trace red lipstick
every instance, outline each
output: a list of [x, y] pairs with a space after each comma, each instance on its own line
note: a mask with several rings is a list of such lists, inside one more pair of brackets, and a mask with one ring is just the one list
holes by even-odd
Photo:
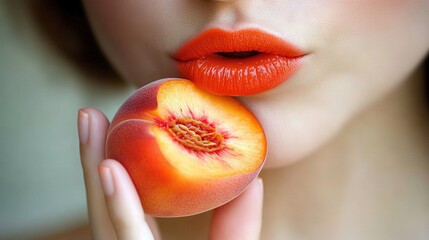
[[174, 57], [176, 59], [179, 72], [186, 78], [190, 79], [199, 87], [209, 92], [220, 95], [241, 96], [255, 94], [269, 90], [277, 86], [288, 79], [294, 73], [298, 70], [301, 64], [301, 59], [306, 53], [296, 47], [280, 38], [256, 29], [247, 29], [236, 31], [226, 31], [218, 28], [214, 28], [204, 32], [191, 39], [178, 49]]

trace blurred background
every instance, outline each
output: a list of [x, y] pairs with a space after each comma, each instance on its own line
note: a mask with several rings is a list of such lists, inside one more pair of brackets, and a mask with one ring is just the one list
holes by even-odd
[[[80, 162], [77, 129], [77, 110], [84, 107], [95, 107], [103, 111], [110, 120], [119, 106], [134, 89], [122, 82], [102, 56], [92, 36], [79, 1], [37, 0], [0, 0], [0, 240], [17, 240], [90, 239], [86, 208], [85, 190]], [[175, 226], [174, 232], [180, 235], [190, 227], [191, 220], [184, 219], [180, 225], [171, 224], [169, 228]], [[307, 172], [298, 170], [295, 175], [290, 175], [291, 179], [306, 179], [307, 184], [313, 180], [306, 178]], [[322, 161], [319, 165], [301, 164], [301, 170], [306, 168], [311, 172], [321, 166], [326, 166]], [[401, 209], [409, 209], [408, 205], [400, 203]], [[173, 220], [161, 220], [165, 223], [174, 223]], [[206, 222], [208, 214], [201, 218]], [[295, 200], [302, 199], [298, 195]], [[321, 170], [322, 178], [325, 172]], [[413, 222], [407, 220], [411, 226]]]
[[101, 109], [111, 119], [117, 108], [132, 91], [131, 87], [122, 83], [102, 58], [90, 35], [79, 1], [19, 0], [1, 0], [0, 5], [0, 167], [0, 239], [89, 239], [87, 219], [85, 193], [78, 148], [77, 123], [77, 112], [79, 108], [91, 106]]

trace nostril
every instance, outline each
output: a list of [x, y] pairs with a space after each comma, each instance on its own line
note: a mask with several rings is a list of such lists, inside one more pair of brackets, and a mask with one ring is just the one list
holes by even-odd
[[260, 52], [256, 51], [241, 51], [239, 52], [218, 52], [215, 54], [228, 58], [246, 58], [254, 56], [260, 54]]

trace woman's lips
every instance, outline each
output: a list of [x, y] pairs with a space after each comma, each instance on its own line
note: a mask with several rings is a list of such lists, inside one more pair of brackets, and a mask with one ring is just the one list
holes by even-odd
[[187, 42], [179, 48], [174, 57], [176, 59], [179, 72], [185, 77], [193, 81], [196, 85], [205, 90], [215, 94], [221, 95], [240, 96], [261, 93], [277, 86], [288, 79], [291, 75], [297, 71], [301, 64], [301, 60], [305, 53], [296, 47], [275, 36], [256, 29], [246, 29], [238, 31], [226, 31], [218, 28], [214, 28], [201, 33]]

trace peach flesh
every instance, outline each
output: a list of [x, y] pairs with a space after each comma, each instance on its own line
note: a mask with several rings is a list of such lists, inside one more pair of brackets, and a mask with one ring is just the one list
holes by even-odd
[[217, 207], [231, 200], [244, 191], [248, 184], [257, 176], [263, 165], [266, 153], [266, 142], [263, 130], [256, 118], [242, 105], [236, 99], [211, 95], [195, 87], [192, 82], [181, 79], [164, 79], [152, 83], [140, 89], [123, 104], [113, 119], [109, 129], [106, 144], [106, 157], [116, 159], [127, 169], [139, 195], [143, 207], [146, 213], [161, 217], [170, 217], [194, 215]]

